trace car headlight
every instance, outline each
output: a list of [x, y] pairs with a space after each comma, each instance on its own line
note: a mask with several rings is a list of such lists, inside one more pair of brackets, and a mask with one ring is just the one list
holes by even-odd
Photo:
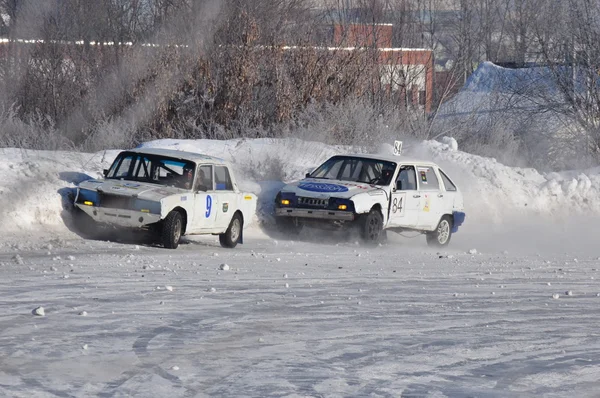
[[349, 199], [339, 198], [330, 198], [328, 208], [331, 210], [347, 211], [354, 212], [354, 205], [353, 201]]
[[79, 188], [78, 191], [76, 199], [76, 203], [79, 203], [84, 204], [88, 206], [97, 206], [99, 201], [98, 193], [95, 191]]
[[277, 196], [276, 197], [276, 204], [275, 202], [276, 207], [295, 207], [297, 203], [296, 196], [294, 193], [290, 192], [279, 192]]
[[134, 210], [146, 213], [155, 214], [161, 214], [161, 203], [156, 201], [152, 201], [139, 199], [134, 202]]

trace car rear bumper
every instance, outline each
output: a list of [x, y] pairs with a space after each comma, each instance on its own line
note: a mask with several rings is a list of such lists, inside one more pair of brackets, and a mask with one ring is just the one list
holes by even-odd
[[75, 205], [86, 213], [95, 221], [99, 223], [109, 224], [124, 227], [129, 227], [136, 228], [155, 223], [160, 221], [161, 219], [160, 215], [132, 210], [107, 208], [92, 206], [76, 203]]
[[293, 217], [310, 219], [314, 219], [336, 221], [352, 221], [356, 218], [352, 212], [327, 210], [321, 209], [309, 209], [287, 208], [276, 208], [276, 216], [283, 217]]
[[459, 227], [463, 224], [466, 217], [466, 214], [463, 212], [454, 211], [453, 214], [453, 218], [452, 233], [453, 233], [457, 232]]

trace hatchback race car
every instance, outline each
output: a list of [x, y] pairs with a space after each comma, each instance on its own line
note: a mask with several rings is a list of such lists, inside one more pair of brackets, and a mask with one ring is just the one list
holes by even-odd
[[109, 169], [104, 171], [105, 179], [84, 181], [78, 186], [74, 204], [77, 210], [75, 220], [78, 228], [85, 232], [94, 231], [100, 223], [118, 227], [148, 229], [155, 234], [166, 248], [177, 248], [182, 235], [199, 234], [217, 234], [222, 247], [233, 247], [242, 242], [242, 229], [250, 223], [255, 212], [257, 199], [252, 193], [241, 192], [231, 171], [230, 165], [224, 160], [200, 154], [180, 151], [159, 149], [137, 149], [120, 152]]
[[450, 177], [433, 162], [410, 160], [395, 156], [367, 155], [334, 155], [302, 180], [285, 186], [276, 196], [275, 205], [276, 220], [281, 230], [296, 233], [305, 225], [327, 228], [336, 227], [356, 227], [365, 241], [373, 243], [378, 242], [386, 229], [399, 232], [406, 231], [418, 231], [424, 233], [428, 244], [442, 247], [449, 243], [452, 235], [465, 220], [462, 194]]

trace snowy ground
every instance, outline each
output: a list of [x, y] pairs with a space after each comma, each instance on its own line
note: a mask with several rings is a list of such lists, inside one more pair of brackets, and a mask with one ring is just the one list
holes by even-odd
[[[421, 235], [413, 239], [392, 234], [384, 246], [371, 249], [309, 231], [297, 242], [270, 235], [268, 205], [276, 188], [341, 149], [313, 143], [239, 140], [226, 142], [158, 142], [149, 145], [206, 149], [205, 153], [232, 159], [247, 188], [253, 188], [262, 202], [255, 227], [247, 231], [245, 244], [232, 250], [222, 249], [214, 237], [189, 239], [175, 251], [149, 246], [138, 240], [107, 242], [83, 240], [69, 230], [68, 195], [77, 180], [98, 176], [116, 153], [82, 154], [0, 150], [0, 216], [0, 358], [0, 396], [20, 397], [141, 396], [241, 396], [336, 397], [340, 396], [431, 397], [595, 397], [600, 388], [600, 342], [596, 319], [600, 302], [600, 248], [597, 244], [600, 184], [599, 170], [542, 175], [533, 170], [508, 168], [492, 160], [455, 151], [440, 143], [426, 143], [413, 150], [414, 154], [442, 163], [465, 193], [468, 221], [443, 253], [427, 248]], [[41, 305], [46, 316], [31, 314]]]
[[[349, 396], [422, 397], [533, 397], [596, 396], [600, 386], [600, 342], [596, 316], [600, 302], [600, 251], [507, 252], [498, 250], [468, 255], [473, 235], [456, 236], [453, 249], [440, 254], [427, 248], [422, 239], [402, 239], [392, 235], [384, 247], [366, 248], [347, 243], [275, 240], [253, 230], [245, 245], [232, 250], [221, 249], [214, 238], [193, 239], [174, 251], [140, 245], [70, 239], [44, 239], [36, 244], [7, 243], [0, 249], [0, 375], [0, 395], [13, 397], [132, 396], [253, 396], [326, 397]], [[30, 314], [39, 305], [46, 311], [43, 317]], [[218, 269], [226, 263], [230, 270]]]

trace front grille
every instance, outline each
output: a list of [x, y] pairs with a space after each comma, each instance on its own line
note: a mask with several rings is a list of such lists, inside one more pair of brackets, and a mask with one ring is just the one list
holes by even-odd
[[99, 196], [99, 206], [106, 208], [118, 209], [122, 209], [133, 210], [133, 205], [134, 199], [129, 197], [123, 196], [100, 193]]
[[300, 206], [319, 207], [326, 208], [328, 205], [328, 199], [311, 198], [303, 197], [298, 197], [298, 205]]

